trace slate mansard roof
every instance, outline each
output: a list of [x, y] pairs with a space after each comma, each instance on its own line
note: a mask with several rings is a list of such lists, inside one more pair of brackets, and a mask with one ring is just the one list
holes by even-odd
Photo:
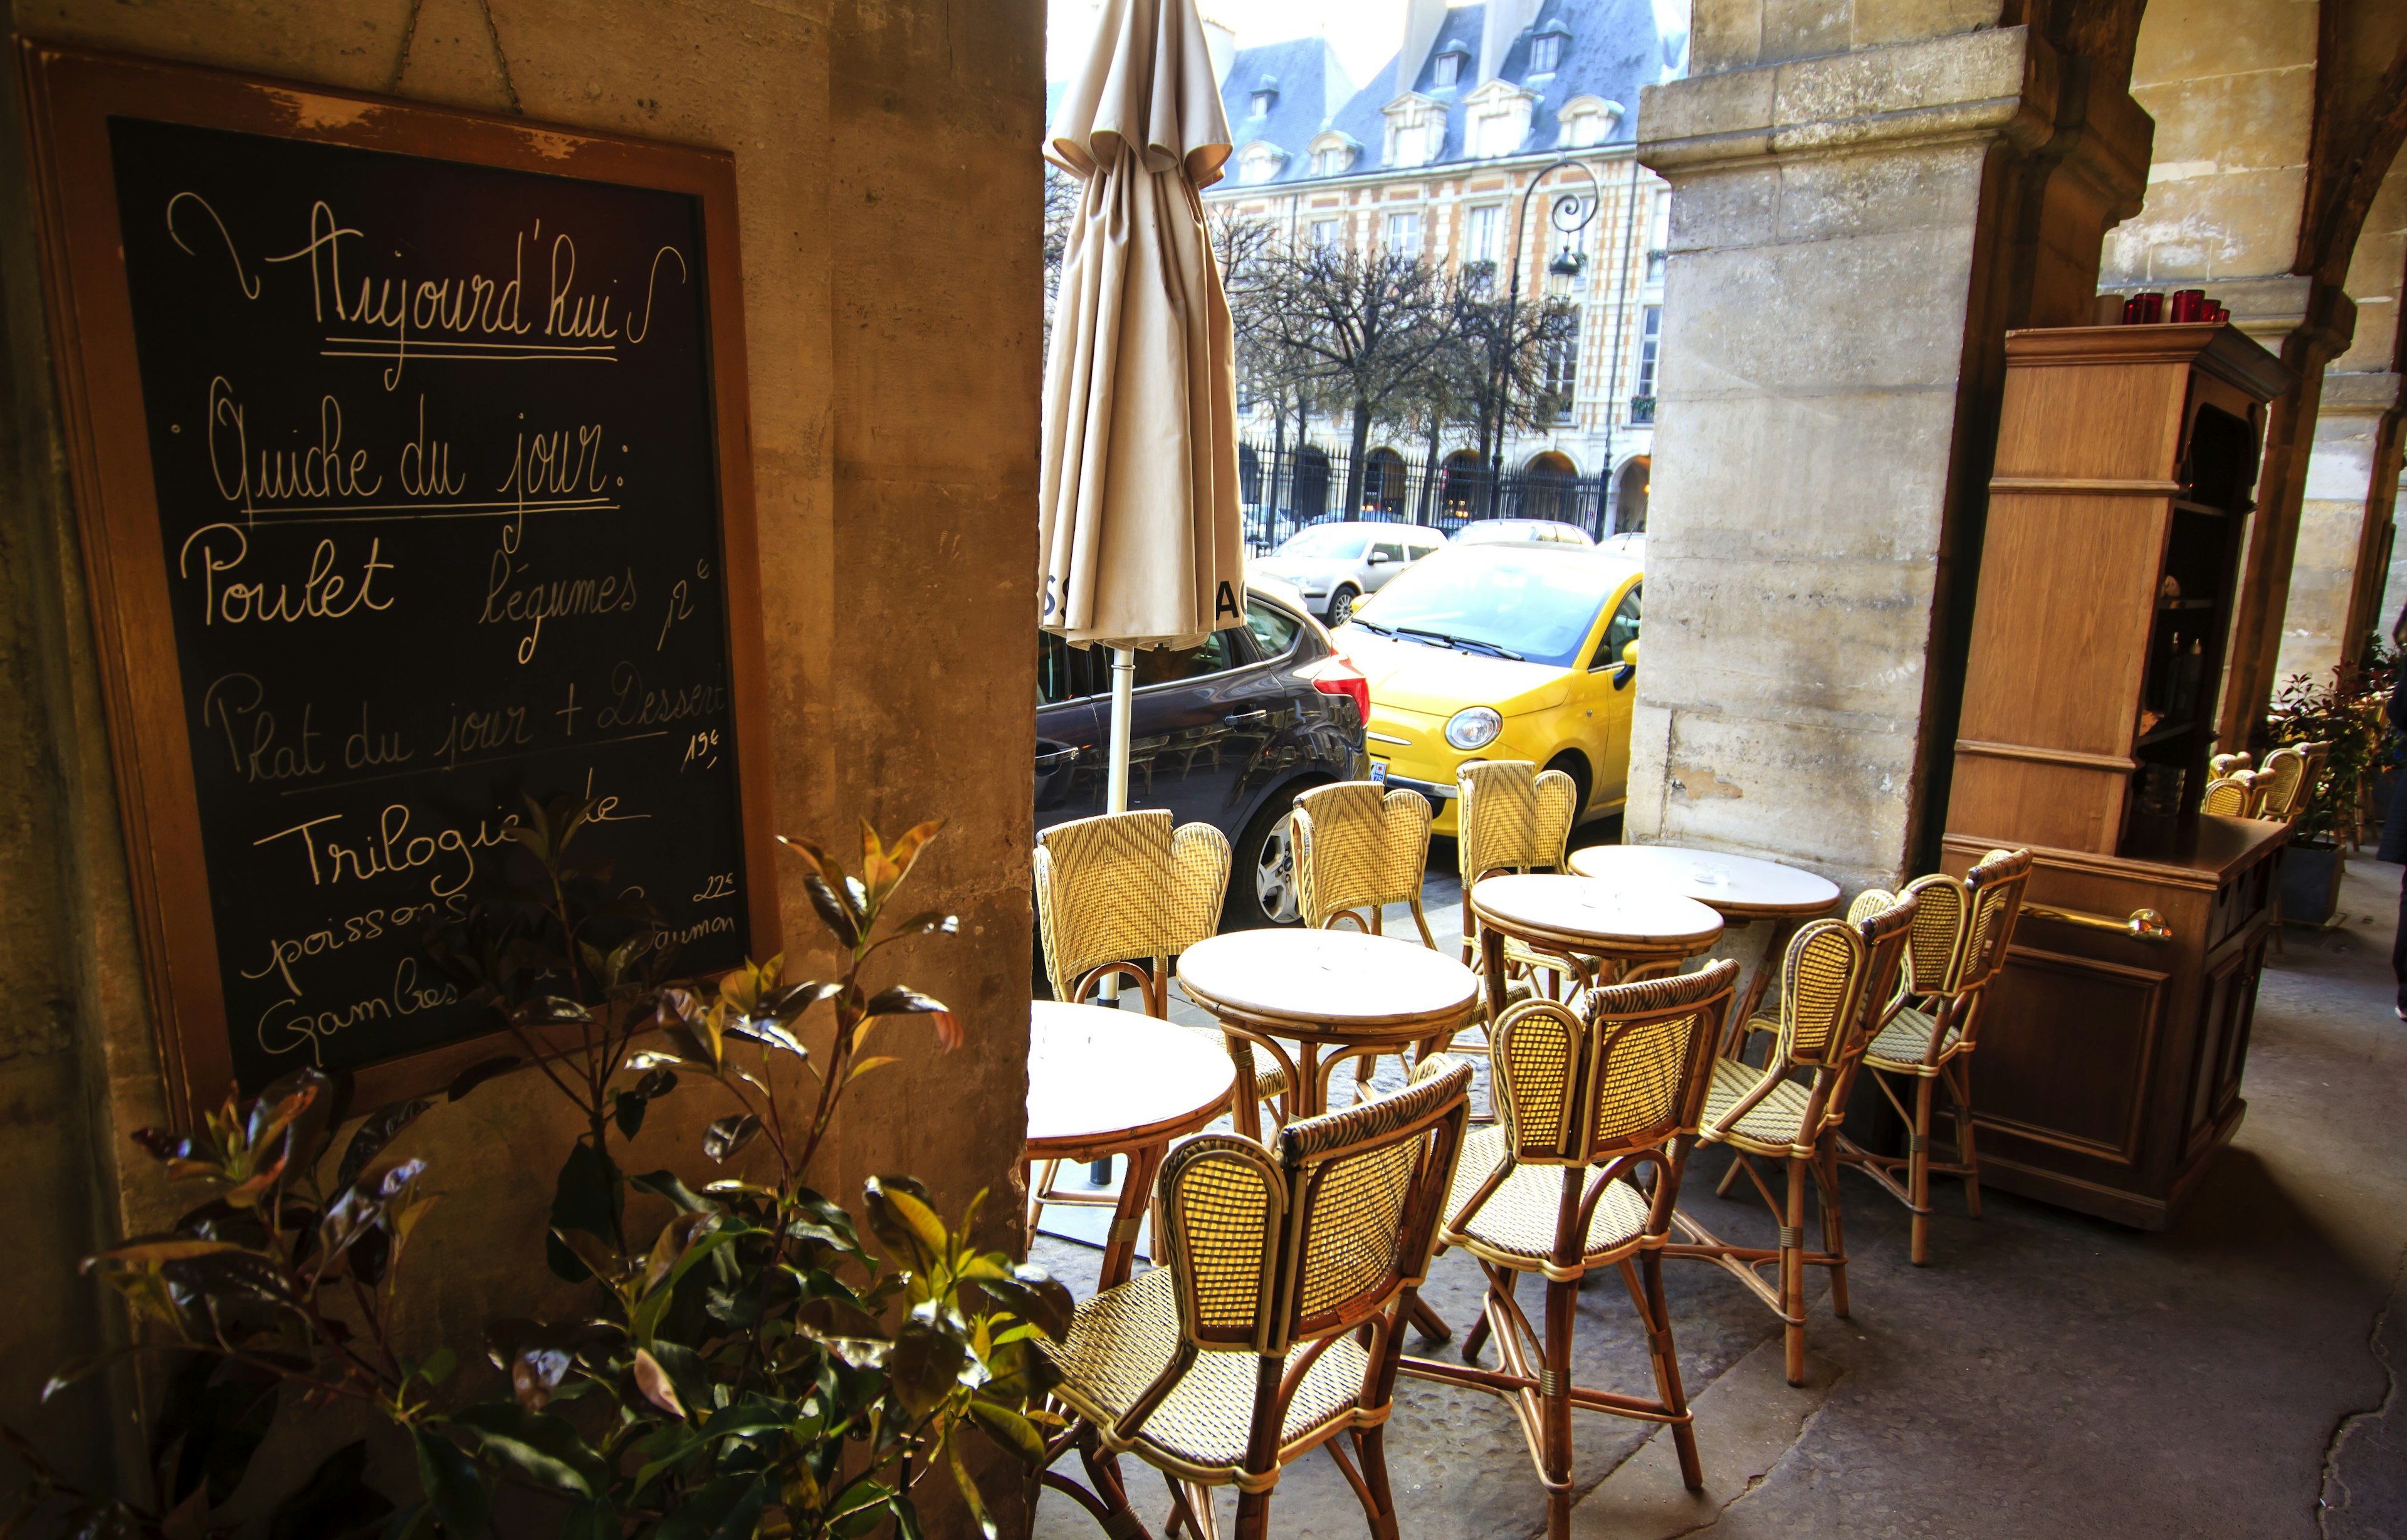
[[[1245, 191], [1332, 179], [1313, 176], [1310, 144], [1327, 129], [1349, 135], [1361, 148], [1345, 176], [1471, 164], [1465, 146], [1466, 117], [1460, 103], [1479, 86], [1478, 58], [1487, 6], [1475, 4], [1448, 8], [1411, 89], [1448, 107], [1444, 145], [1435, 160], [1407, 168], [1385, 165], [1387, 107], [1399, 97], [1393, 56], [1360, 88], [1336, 102], [1327, 87], [1346, 78], [1325, 39], [1316, 36], [1239, 50], [1223, 86], [1223, 100], [1236, 150], [1265, 140], [1287, 153], [1276, 174]], [[1598, 148], [1632, 142], [1639, 90], [1684, 64], [1685, 38], [1659, 35], [1651, 0], [1544, 0], [1527, 29], [1512, 40], [1496, 78], [1537, 93], [1529, 135], [1516, 154], [1570, 148], [1558, 114], [1577, 97], [1593, 96], [1622, 107], [1622, 116]], [[1551, 76], [1529, 76], [1532, 39], [1558, 27], [1569, 31], [1559, 64]], [[1441, 89], [1434, 83], [1438, 58], [1451, 48], [1467, 54], [1457, 84]], [[1278, 94], [1266, 117], [1253, 116], [1250, 100], [1263, 76], [1275, 77]], [[1232, 162], [1229, 179], [1215, 193], [1240, 192], [1239, 169]]]

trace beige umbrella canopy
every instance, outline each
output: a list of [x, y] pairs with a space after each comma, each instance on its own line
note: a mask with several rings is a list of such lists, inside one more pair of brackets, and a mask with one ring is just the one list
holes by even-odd
[[1047, 155], [1085, 183], [1061, 275], [1047, 374], [1040, 508], [1041, 626], [1080, 645], [1102, 643], [1117, 649], [1198, 645], [1213, 631], [1244, 623], [1244, 550], [1238, 502], [1232, 325], [1198, 192], [1219, 179], [1232, 140], [1193, 0], [1104, 0], [1087, 64], [1068, 87], [1047, 137]]

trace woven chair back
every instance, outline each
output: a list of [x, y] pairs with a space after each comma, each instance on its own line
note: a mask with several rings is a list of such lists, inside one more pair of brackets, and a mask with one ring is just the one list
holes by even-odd
[[2211, 780], [2204, 789], [2200, 805], [2200, 812], [2226, 817], [2250, 817], [2256, 801], [2253, 772], [2242, 770], [2230, 776]]
[[1422, 1281], [1462, 1138], [1473, 1071], [1467, 1063], [1433, 1055], [1403, 1090], [1351, 1107], [1290, 1123], [1280, 1133], [1276, 1154], [1242, 1135], [1204, 1135], [1181, 1147], [1166, 1161], [1158, 1189], [1185, 1341], [1203, 1350], [1283, 1354], [1296, 1341], [1333, 1335], [1369, 1322], [1405, 1286]]
[[2221, 753], [2212, 756], [2210, 762], [2210, 777], [2220, 779], [2252, 768], [2251, 755], [2245, 752]]
[[[1875, 955], [1867, 994], [1867, 1019], [1873, 1032], [1904, 1004], [1913, 987], [1907, 954], [1913, 938], [1913, 922], [1921, 906], [1918, 895], [1895, 893], [1884, 890], [1864, 889], [1851, 901], [1847, 914], [1848, 922], [1860, 926], [1887, 916], [1890, 924], [1879, 933], [1892, 955], [1885, 961]], [[1867, 942], [1872, 944], [1872, 933], [1867, 932]]]
[[1991, 849], [1967, 873], [1969, 920], [1964, 962], [1958, 984], [1958, 991], [1984, 989], [2003, 967], [2033, 862], [2030, 850]]
[[2307, 757], [2298, 746], [2285, 746], [2270, 751], [2260, 775], [2258, 817], [2278, 821], [2288, 821], [2294, 803], [2303, 800], [2299, 796]]
[[1808, 922], [1794, 934], [1784, 956], [1778, 1036], [1774, 1051], [1790, 1066], [1816, 1068], [1832, 1064], [1856, 1046], [1869, 979], [1869, 951], [1859, 927], [1845, 920], [1824, 919]]
[[1430, 804], [1416, 791], [1389, 791], [1369, 781], [1350, 781], [1315, 788], [1295, 798], [1294, 825], [1299, 904], [1304, 924], [1317, 928], [1352, 910], [1414, 902], [1418, 896], [1426, 865], [1432, 817]]
[[1938, 995], [1953, 993], [1960, 968], [1967, 910], [1966, 889], [1958, 879], [1944, 874], [1931, 874], [1907, 884], [1904, 894], [1916, 900], [1916, 914], [1906, 949], [1906, 981], [1911, 992]]
[[1041, 831], [1033, 859], [1038, 915], [1047, 973], [1057, 998], [1071, 1000], [1082, 976], [1099, 964], [1129, 959], [1175, 957], [1216, 933], [1231, 866], [1227, 837], [1209, 824], [1193, 823], [1174, 829], [1168, 811], [1147, 810], [1070, 821]]
[[1738, 964], [1724, 959], [1688, 974], [1602, 987], [1589, 993], [1586, 1014], [1543, 998], [1525, 1001], [1505, 1011], [1492, 1036], [1494, 1092], [1511, 1154], [1522, 1164], [1594, 1164], [1626, 1152], [1655, 1147], [1697, 1127], [1709, 1077], [1713, 1039], [1734, 991]]
[[1560, 870], [1564, 864], [1566, 841], [1576, 811], [1577, 788], [1570, 777], [1560, 771], [1538, 772], [1530, 761], [1496, 761], [1463, 764], [1458, 772], [1458, 869], [1466, 889], [1481, 877], [1502, 871]]

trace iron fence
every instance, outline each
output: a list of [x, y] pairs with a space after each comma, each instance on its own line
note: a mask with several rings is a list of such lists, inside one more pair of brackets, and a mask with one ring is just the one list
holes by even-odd
[[1347, 449], [1306, 442], [1283, 446], [1240, 443], [1240, 492], [1248, 545], [1257, 555], [1275, 549], [1304, 525], [1335, 519], [1418, 524], [1451, 535], [1467, 523], [1485, 518], [1543, 519], [1574, 524], [1597, 538], [1609, 532], [1607, 478], [1531, 469], [1496, 473], [1460, 454], [1445, 458], [1433, 469], [1424, 461], [1382, 448], [1367, 455], [1357, 507], [1346, 507], [1351, 457]]

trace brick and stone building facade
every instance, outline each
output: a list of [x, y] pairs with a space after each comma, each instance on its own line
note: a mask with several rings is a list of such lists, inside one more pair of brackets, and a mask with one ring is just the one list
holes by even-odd
[[[1677, 77], [1685, 65], [1686, 36], [1660, 31], [1650, 0], [1495, 0], [1450, 7], [1441, 0], [1409, 0], [1397, 55], [1358, 88], [1323, 37], [1312, 37], [1235, 50], [1221, 90], [1236, 149], [1227, 179], [1205, 193], [1207, 203], [1275, 225], [1283, 239], [1419, 253], [1446, 269], [1492, 262], [1501, 292], [1518, 220], [1522, 295], [1561, 294], [1579, 313], [1577, 346], [1548, 363], [1549, 384], [1567, 383], [1569, 406], [1557, 423], [1511, 433], [1499, 457], [1504, 470], [1542, 469], [1607, 481], [1609, 528], [1644, 529], [1669, 210], [1667, 186], [1633, 159], [1635, 103], [1640, 87]], [[1556, 228], [1560, 199], [1598, 200], [1593, 217], [1569, 235]], [[1245, 424], [1248, 437], [1272, 437], [1267, 406], [1254, 406]], [[1524, 206], [1531, 179], [1566, 156], [1586, 169], [1557, 171]], [[1442, 457], [1476, 456], [1460, 431], [1442, 440]], [[1427, 445], [1413, 434], [1388, 446], [1417, 460]], [[1548, 273], [1565, 251], [1578, 259], [1575, 276]], [[1564, 209], [1562, 224], [1588, 211]]]

